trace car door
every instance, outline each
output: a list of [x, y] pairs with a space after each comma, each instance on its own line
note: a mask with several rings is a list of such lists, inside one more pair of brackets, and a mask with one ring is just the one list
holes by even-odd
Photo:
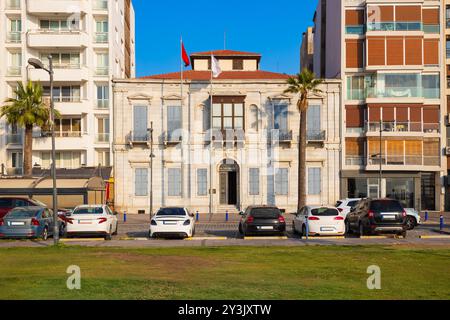
[[351, 228], [352, 226], [352, 229], [355, 225], [358, 218], [357, 219], [358, 212], [363, 202], [362, 200], [361, 202], [357, 204], [353, 210], [347, 215], [347, 220]]
[[296, 229], [297, 231], [301, 231], [303, 226], [305, 213], [307, 209], [305, 208], [307, 207], [303, 207], [299, 212], [296, 218]]

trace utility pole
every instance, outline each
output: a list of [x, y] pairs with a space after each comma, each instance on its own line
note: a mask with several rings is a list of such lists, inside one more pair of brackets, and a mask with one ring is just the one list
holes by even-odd
[[380, 118], [379, 127], [379, 135], [380, 133], [379, 140], [380, 159], [379, 164], [379, 174], [378, 193], [378, 198], [381, 198], [381, 193], [382, 175], [382, 163], [383, 159], [382, 146], [382, 135], [383, 129], [382, 127], [383, 123], [381, 119]]

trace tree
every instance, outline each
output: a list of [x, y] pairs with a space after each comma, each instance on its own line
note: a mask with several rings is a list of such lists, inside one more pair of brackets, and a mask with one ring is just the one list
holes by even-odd
[[43, 88], [39, 82], [34, 83], [30, 81], [25, 85], [20, 82], [17, 83], [17, 87], [14, 92], [15, 98], [9, 98], [5, 101], [5, 105], [0, 108], [0, 118], [5, 117], [8, 124], [15, 125], [25, 129], [24, 148], [24, 156], [23, 163], [25, 176], [31, 176], [32, 172], [32, 158], [33, 128], [36, 126], [41, 128], [50, 125], [50, 107], [45, 104], [43, 100]]
[[299, 210], [306, 205], [306, 157], [307, 135], [307, 119], [308, 99], [310, 94], [315, 93], [319, 93], [323, 92], [318, 87], [323, 81], [320, 79], [316, 79], [315, 74], [306, 68], [294, 77], [290, 77], [287, 81], [289, 87], [285, 91], [285, 93], [299, 94], [299, 98], [297, 102], [297, 107], [299, 111], [300, 118], [299, 131], [299, 144], [298, 167], [298, 201], [297, 206]]

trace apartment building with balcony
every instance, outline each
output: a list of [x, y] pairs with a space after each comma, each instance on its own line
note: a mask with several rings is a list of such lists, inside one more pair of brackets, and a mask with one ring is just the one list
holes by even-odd
[[[191, 54], [192, 70], [185, 71], [181, 90], [181, 74], [177, 72], [134, 79], [114, 80], [114, 122], [115, 208], [132, 213], [148, 212], [150, 201], [150, 177], [153, 176], [153, 208], [174, 205], [188, 206], [193, 212], [235, 212], [250, 205], [273, 204], [289, 212], [295, 211], [297, 206], [299, 113], [296, 105], [298, 96], [285, 94], [287, 75], [260, 70], [260, 54], [227, 50]], [[334, 204], [339, 196], [339, 148], [340, 142], [339, 119], [341, 83], [336, 79], [322, 84], [322, 94], [310, 96], [308, 117], [307, 182], [307, 201], [311, 204]], [[211, 53], [217, 58], [223, 72], [211, 82]], [[153, 168], [150, 163], [151, 140], [154, 148]], [[151, 139], [149, 131], [152, 125], [154, 130]]]
[[[86, 166], [112, 166], [112, 125], [112, 78], [135, 78], [135, 65], [134, 12], [131, 0], [0, 0], [0, 102], [12, 96], [18, 81], [40, 81], [44, 88], [45, 96], [50, 97], [49, 76], [45, 71], [35, 69], [27, 65], [28, 58], [38, 58], [48, 67], [48, 55], [53, 57], [54, 73], [54, 94], [55, 107], [63, 116], [55, 121], [56, 131], [57, 167], [71, 169]], [[21, 173], [23, 150], [23, 133], [21, 129], [8, 125], [3, 118], [0, 122], [0, 163], [4, 169], [2, 173], [12, 175]], [[44, 169], [50, 166], [51, 139], [48, 130], [35, 128], [33, 144], [33, 163]]]
[[314, 70], [317, 75], [328, 78], [339, 78], [343, 81], [341, 134], [343, 138], [341, 164], [341, 197], [389, 197], [399, 199], [404, 206], [424, 210], [442, 210], [444, 206], [444, 191], [443, 182], [446, 175], [447, 162], [443, 151], [446, 144], [445, 115], [445, 99], [441, 84], [445, 83], [444, 59], [442, 54], [444, 45], [444, 10], [441, 1], [427, 0], [395, 1], [355, 0], [320, 0], [314, 18]]

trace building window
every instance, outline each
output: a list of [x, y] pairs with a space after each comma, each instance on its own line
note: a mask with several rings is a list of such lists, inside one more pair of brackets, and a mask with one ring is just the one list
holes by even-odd
[[275, 194], [278, 195], [288, 195], [288, 169], [286, 168], [278, 168], [277, 170], [276, 168], [275, 181]]
[[44, 31], [58, 31], [76, 30], [80, 30], [80, 21], [76, 19], [72, 19], [68, 22], [69, 21], [65, 19], [63, 20], [40, 20], [40, 29]]
[[107, 85], [97, 85], [97, 108], [101, 109], [105, 109], [109, 108], [109, 86]]
[[[167, 123], [168, 137], [171, 141], [173, 139], [171, 138], [178, 139], [179, 139], [180, 133], [181, 132], [179, 132], [182, 127], [182, 116], [181, 112], [182, 112], [181, 106], [168, 106], [167, 109]], [[172, 136], [177, 132], [178, 130], [178, 132], [177, 136]]]
[[200, 196], [206, 196], [207, 194], [207, 171], [208, 173], [207, 169], [198, 169], [197, 172], [197, 195]]
[[136, 168], [135, 171], [135, 196], [147, 196], [148, 192], [148, 169], [146, 168]]
[[440, 97], [440, 81], [439, 74], [433, 74], [431, 75], [423, 75], [422, 77], [423, 97], [427, 99], [439, 99]]
[[213, 121], [213, 128], [222, 130], [233, 129], [244, 129], [244, 103], [213, 103], [213, 113], [212, 117]]
[[80, 53], [41, 53], [40, 58], [44, 65], [49, 65], [49, 61], [48, 56], [51, 55], [52, 57], [53, 63], [53, 67], [55, 68], [68, 69], [80, 69], [81, 66], [81, 62]]
[[351, 76], [347, 78], [347, 99], [350, 100], [364, 100], [365, 98], [365, 93], [364, 84], [365, 80], [364, 76]]
[[109, 54], [107, 53], [97, 53], [96, 57], [97, 62], [96, 71], [96, 75], [103, 76], [104, 76], [108, 75], [109, 71]]
[[244, 68], [244, 60], [242, 59], [233, 59], [233, 70], [243, 70]]
[[[80, 86], [55, 86], [53, 90], [53, 94], [54, 102], [80, 102], [81, 100], [81, 90]], [[44, 90], [43, 95], [49, 97], [50, 95], [50, 87], [44, 86], [43, 89]]]
[[109, 28], [108, 26], [108, 22], [107, 20], [105, 21], [96, 21], [96, 25], [95, 42], [98, 43], [107, 43], [108, 41], [108, 32]]
[[97, 157], [97, 164], [101, 166], [109, 167], [111, 165], [110, 156], [110, 151], [107, 149], [103, 150], [98, 150], [96, 151]]
[[168, 196], [177, 197], [181, 196], [181, 169], [179, 168], [169, 168], [168, 171]]
[[261, 188], [259, 187], [260, 181], [260, 173], [259, 168], [250, 168], [249, 171], [249, 195], [259, 195], [260, 191], [259, 189]]
[[278, 129], [281, 133], [285, 133], [288, 132], [288, 105], [286, 104], [277, 104], [275, 105], [274, 106], [274, 129]]
[[7, 41], [11, 43], [19, 43], [21, 40], [22, 24], [20, 19], [11, 19], [10, 22], [10, 27], [9, 31], [7, 35]]
[[256, 105], [252, 105], [250, 108], [250, 128], [255, 131], [259, 131], [259, 110], [257, 106]]
[[321, 131], [321, 106], [319, 105], [312, 105], [308, 107], [307, 114], [307, 137], [310, 139], [315, 140], [319, 139], [320, 141]]
[[320, 195], [321, 191], [321, 168], [308, 168], [308, 194], [311, 195]]
[[108, 143], [109, 141], [110, 125], [109, 118], [97, 118], [97, 129], [96, 142], [103, 143]]
[[135, 105], [133, 108], [133, 130], [132, 140], [135, 141], [147, 141], [148, 139], [148, 132], [147, 134], [148, 126], [148, 110], [147, 106], [141, 105]]
[[[81, 167], [81, 152], [77, 151], [65, 151], [63, 152], [56, 152], [56, 167], [59, 168], [72, 169], [76, 169]], [[42, 152], [41, 155], [41, 166], [46, 169], [51, 167], [51, 152]]]

